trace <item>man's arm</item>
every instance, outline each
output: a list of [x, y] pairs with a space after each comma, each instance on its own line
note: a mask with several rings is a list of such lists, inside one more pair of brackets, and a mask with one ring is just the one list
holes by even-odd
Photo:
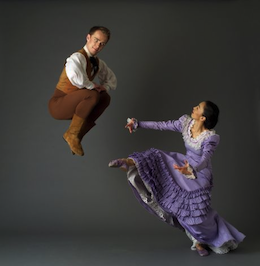
[[87, 64], [85, 56], [78, 52], [72, 54], [69, 58], [67, 58], [65, 66], [66, 73], [71, 83], [75, 86], [81, 89], [86, 88], [90, 90], [94, 89], [95, 85], [94, 83], [90, 81], [87, 75], [86, 70], [86, 64]]
[[103, 60], [99, 59], [99, 67], [98, 78], [101, 86], [103, 86], [107, 91], [114, 90], [116, 89], [117, 85], [117, 79], [114, 73], [106, 64]]

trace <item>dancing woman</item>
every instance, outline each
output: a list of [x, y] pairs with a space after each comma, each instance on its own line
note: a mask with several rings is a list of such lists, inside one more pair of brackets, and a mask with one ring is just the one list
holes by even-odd
[[215, 127], [218, 121], [219, 111], [217, 105], [210, 101], [203, 101], [198, 106], [194, 107], [191, 116], [185, 115], [181, 116], [178, 120], [172, 120], [164, 122], [142, 121], [138, 121], [134, 118], [128, 120], [126, 127], [131, 134], [139, 128], [159, 130], [169, 130], [182, 133], [183, 138], [186, 149], [186, 155], [175, 152], [168, 152], [152, 148], [142, 152], [136, 152], [125, 158], [114, 160], [109, 163], [109, 167], [117, 167], [127, 172], [128, 181], [136, 196], [142, 206], [165, 222], [186, 232], [186, 233], [193, 243], [191, 250], [197, 250], [200, 256], [207, 256], [211, 250], [219, 254], [224, 254], [237, 248], [238, 244], [243, 241], [245, 236], [220, 216], [215, 210], [211, 208], [211, 191], [213, 186], [213, 182], [211, 158], [219, 143], [220, 138], [213, 128]]

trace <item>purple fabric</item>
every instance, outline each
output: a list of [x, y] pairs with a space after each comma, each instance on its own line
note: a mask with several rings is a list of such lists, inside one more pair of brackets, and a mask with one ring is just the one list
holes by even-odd
[[[139, 194], [136, 190], [129, 181], [129, 184], [132, 189], [134, 194], [139, 202], [147, 211], [156, 216], [157, 216], [157, 215], [153, 209], [147, 204], [144, 203], [141, 198]], [[182, 225], [181, 226], [177, 218], [173, 216], [172, 219], [173, 224], [171, 225], [183, 231], [184, 229]]]
[[230, 241], [234, 241], [238, 243], [242, 242], [245, 236], [241, 233], [234, 227], [222, 218], [215, 210], [211, 209], [207, 214], [207, 218], [201, 224], [197, 225], [188, 225], [179, 220], [180, 224], [197, 240], [201, 243], [216, 247], [221, 247], [226, 243]]
[[[215, 134], [204, 140], [202, 144], [201, 149], [195, 150], [191, 147], [185, 143], [185, 148], [186, 146], [187, 153], [186, 153], [188, 161], [195, 171], [200, 171], [205, 168], [211, 168], [211, 164], [210, 160], [219, 143], [219, 135]], [[160, 131], [166, 130], [179, 132], [189, 134], [183, 131], [188, 128], [183, 128], [186, 122], [188, 127], [192, 120], [188, 115], [184, 115], [177, 120], [170, 120], [165, 122], [143, 121], [136, 122], [134, 127], [138, 126], [140, 128], [158, 130], [162, 130]]]
[[[161, 208], [167, 213], [171, 215], [200, 242], [215, 246], [219, 246], [224, 243], [230, 240], [241, 242], [245, 236], [239, 232], [233, 226], [229, 224], [214, 211], [211, 208], [211, 191], [213, 182], [212, 177], [212, 173], [211, 158], [219, 142], [219, 136], [213, 132], [209, 132], [201, 142], [199, 146], [193, 145], [189, 140], [189, 126], [192, 120], [189, 116], [185, 115], [179, 119], [165, 122], [156, 122], [150, 121], [142, 122], [137, 122], [139, 128], [176, 131], [182, 133], [186, 149], [186, 155], [175, 152], [167, 152], [152, 148], [146, 151], [133, 153], [128, 157], [134, 160], [140, 177], [144, 183], [149, 185], [156, 200]], [[189, 179], [173, 168], [173, 164], [183, 165], [186, 159], [193, 168], [196, 179]], [[148, 208], [145, 203], [141, 201], [139, 196], [139, 201], [146, 209]], [[137, 197], [137, 191], [134, 192]]]
[[141, 179], [150, 186], [155, 197], [160, 206], [167, 212], [188, 224], [199, 224], [205, 219], [210, 205], [210, 194], [211, 186], [207, 179], [202, 178], [199, 174], [196, 180], [188, 179], [176, 170], [173, 168], [173, 164], [182, 164], [185, 157], [184, 155], [177, 153], [165, 153], [162, 151], [152, 148], [152, 149], [139, 153], [135, 153], [129, 156], [130, 158], [134, 159]]
[[184, 118], [182, 117], [178, 120], [171, 120], [164, 122], [165, 121], [160, 122], [148, 121], [139, 121], [138, 123], [138, 127], [147, 129], [162, 130], [160, 131], [167, 130], [168, 130], [180, 132], [182, 129], [182, 122]]

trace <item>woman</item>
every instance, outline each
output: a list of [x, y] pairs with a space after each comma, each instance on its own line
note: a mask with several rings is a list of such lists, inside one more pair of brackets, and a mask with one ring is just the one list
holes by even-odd
[[177, 120], [164, 122], [138, 121], [134, 118], [128, 120], [126, 127], [130, 133], [139, 128], [176, 131], [182, 133], [186, 149], [186, 155], [175, 152], [167, 152], [152, 148], [143, 152], [135, 152], [127, 158], [114, 160], [109, 163], [109, 167], [118, 167], [126, 171], [129, 183], [141, 204], [149, 211], [157, 216], [165, 222], [180, 229], [184, 230], [193, 243], [192, 249], [197, 250], [200, 256], [205, 256], [209, 255], [208, 248], [219, 254], [223, 254], [235, 249], [245, 236], [221, 217], [211, 207], [212, 171], [211, 158], [219, 143], [219, 137], [213, 129], [218, 122], [219, 110], [217, 106], [211, 101], [205, 101], [194, 107], [191, 116], [184, 115]]

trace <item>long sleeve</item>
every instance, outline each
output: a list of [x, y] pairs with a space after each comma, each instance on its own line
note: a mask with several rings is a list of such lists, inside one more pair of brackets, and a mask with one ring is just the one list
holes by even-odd
[[75, 86], [81, 89], [84, 88], [90, 89], [90, 90], [94, 88], [94, 84], [89, 79], [86, 72], [86, 66], [87, 62], [85, 56], [82, 54], [78, 52], [72, 54], [69, 58], [67, 58], [65, 66], [66, 73], [71, 83]]
[[98, 77], [100, 84], [104, 86], [105, 87], [107, 91], [114, 90], [116, 89], [117, 83], [117, 79], [114, 73], [106, 64], [103, 60], [99, 59], [99, 68]]
[[[90, 81], [87, 75], [86, 69], [87, 65], [87, 61], [84, 55], [78, 52], [72, 54], [69, 58], [67, 58], [65, 67], [66, 73], [71, 83], [75, 86], [81, 89], [84, 88], [90, 89], [90, 90], [94, 88], [94, 82]], [[100, 84], [104, 86], [105, 87], [107, 91], [114, 90], [116, 89], [117, 83], [117, 79], [114, 73], [113, 72], [106, 64], [103, 60], [99, 59], [99, 66], [98, 77]]]
[[137, 125], [138, 128], [150, 129], [159, 130], [164, 131], [162, 130], [167, 130], [172, 131], [181, 132], [184, 124], [188, 117], [187, 115], [184, 115], [177, 120], [171, 120], [158, 122], [152, 121], [139, 121]]
[[218, 145], [220, 140], [220, 136], [216, 134], [211, 136], [202, 143], [202, 155], [200, 161], [195, 165], [191, 165], [193, 169], [197, 172], [207, 167], [210, 160]]

